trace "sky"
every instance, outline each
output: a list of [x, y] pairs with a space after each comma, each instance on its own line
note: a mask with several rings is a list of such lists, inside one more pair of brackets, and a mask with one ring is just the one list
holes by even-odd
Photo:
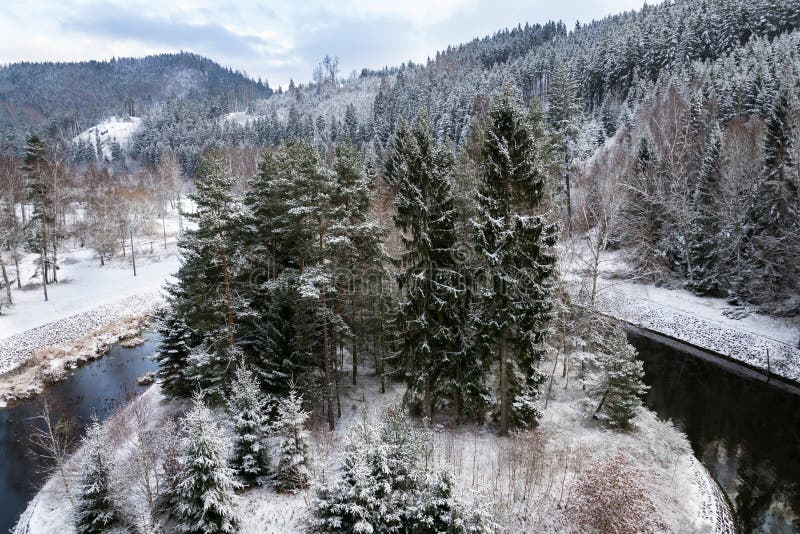
[[396, 0], [392, 1], [348, 0], [327, 1], [307, 0], [284, 1], [218, 0], [154, 0], [60, 1], [30, 0], [20, 1], [0, 1], [0, 64], [20, 61], [72, 61], [146, 55], [166, 52], [191, 51], [210, 58], [222, 64], [268, 81], [272, 87], [310, 80], [314, 68], [326, 54], [340, 59], [340, 72], [344, 77], [354, 70], [393, 66], [409, 60], [421, 63], [449, 45], [465, 42], [519, 24], [562, 20], [571, 29], [576, 21], [587, 22], [608, 15], [642, 7], [644, 0]]

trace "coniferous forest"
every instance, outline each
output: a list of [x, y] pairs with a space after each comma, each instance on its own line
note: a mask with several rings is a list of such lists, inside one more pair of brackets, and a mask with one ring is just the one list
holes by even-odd
[[[79, 441], [44, 401], [31, 442], [50, 467], [47, 522], [66, 518], [77, 532], [355, 532], [472, 533], [495, 532], [791, 532], [800, 529], [800, 466], [791, 453], [766, 467], [752, 459], [782, 438], [758, 449], [710, 438], [659, 404], [673, 400], [645, 349], [648, 335], [719, 360], [794, 394], [800, 391], [800, 72], [800, 8], [794, 0], [670, 0], [590, 22], [525, 23], [436, 52], [427, 61], [342, 74], [336, 57], [325, 54], [309, 80], [276, 87], [191, 52], [73, 63], [14, 63], [0, 67], [0, 320], [36, 299], [59, 305], [79, 259], [106, 271], [130, 265], [146, 282], [150, 266], [173, 255], [176, 269], [156, 281], [161, 290], [134, 330], [105, 343], [153, 336], [151, 389], [121, 405], [104, 423], [93, 416]], [[28, 329], [0, 339], [0, 380], [35, 364], [40, 389], [0, 385], [0, 404], [40, 394], [57, 379]], [[14, 532], [34, 534], [37, 512], [30, 505]], [[796, 410], [785, 416], [784, 428], [797, 428]], [[712, 405], [712, 396], [694, 392], [694, 401]]]

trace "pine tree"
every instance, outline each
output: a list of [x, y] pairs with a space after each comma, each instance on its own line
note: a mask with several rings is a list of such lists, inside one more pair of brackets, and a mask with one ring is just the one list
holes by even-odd
[[553, 306], [551, 296], [556, 257], [553, 249], [558, 235], [557, 225], [548, 223], [543, 213], [546, 185], [541, 153], [531, 133], [531, 126], [508, 87], [492, 104], [483, 146], [483, 159], [476, 226], [476, 249], [482, 260], [488, 284], [483, 289], [483, 315], [488, 321], [485, 328], [494, 341], [497, 364], [500, 433], [506, 433], [512, 427], [534, 424], [539, 412], [534, 405], [544, 378], [536, 367], [543, 355], [543, 346]]
[[464, 288], [462, 273], [454, 257], [457, 241], [455, 232], [456, 214], [452, 189], [454, 159], [449, 150], [434, 144], [427, 112], [421, 111], [412, 130], [404, 121], [400, 126], [390, 151], [386, 169], [387, 179], [396, 187], [394, 224], [404, 232], [403, 242], [406, 250], [401, 261], [405, 270], [400, 276], [400, 286], [405, 298], [398, 315], [403, 326], [402, 347], [402, 364], [407, 384], [407, 398], [412, 405], [421, 406], [423, 415], [431, 418], [435, 404], [454, 376], [455, 363], [479, 365], [477, 359], [456, 362], [455, 354], [459, 351], [457, 319], [463, 317], [459, 312], [459, 297]]
[[294, 312], [287, 284], [279, 279], [284, 270], [292, 266], [291, 249], [291, 236], [285, 232], [289, 227], [283, 223], [288, 211], [283, 194], [291, 185], [289, 176], [285, 176], [282, 154], [274, 155], [269, 151], [265, 151], [257, 173], [249, 183], [249, 189], [244, 199], [245, 210], [240, 219], [236, 238], [240, 249], [247, 251], [239, 259], [241, 265], [238, 286], [244, 289], [249, 311], [239, 317], [239, 344], [250, 357], [253, 369], [265, 390], [276, 395], [286, 395], [288, 379], [293, 373], [302, 374], [292, 357], [292, 320]]
[[235, 472], [227, 464], [225, 438], [211, 410], [205, 406], [200, 398], [195, 398], [193, 407], [184, 420], [182, 453], [180, 461], [181, 466], [176, 482], [176, 494], [178, 522], [177, 531], [186, 534], [225, 534], [238, 532], [239, 521], [236, 514], [235, 491], [240, 485], [235, 479]]
[[690, 249], [691, 268], [688, 274], [688, 287], [697, 294], [721, 296], [723, 285], [719, 254], [721, 243], [720, 217], [717, 207], [720, 203], [722, 178], [721, 173], [721, 133], [719, 128], [713, 128], [710, 133], [700, 172], [699, 183], [693, 202], [694, 217], [692, 221]]
[[624, 330], [615, 326], [606, 337], [600, 348], [598, 373], [589, 380], [589, 391], [600, 397], [594, 416], [609, 419], [613, 424], [622, 428], [628, 428], [640, 409], [642, 402], [640, 397], [650, 388], [644, 384], [644, 372], [642, 362], [636, 359], [636, 349], [628, 343]]
[[[232, 195], [233, 179], [224, 169], [221, 154], [211, 150], [203, 158], [195, 184], [197, 192], [191, 196], [196, 206], [195, 212], [186, 216], [196, 223], [196, 229], [186, 230], [179, 241], [182, 262], [177, 274], [177, 282], [167, 286], [168, 301], [173, 310], [177, 327], [181, 330], [184, 326], [192, 332], [192, 353], [188, 356], [185, 378], [192, 382], [191, 391], [200, 388], [208, 395], [219, 396], [236, 359], [239, 352], [235, 344], [235, 317], [244, 304], [234, 299], [231, 281], [235, 278], [230, 261], [234, 218], [237, 211], [237, 205]], [[175, 342], [168, 336], [168, 342]]]
[[110, 453], [105, 432], [96, 416], [93, 416], [86, 436], [84, 440], [84, 453], [75, 514], [75, 529], [80, 534], [98, 534], [106, 532], [122, 524], [121, 515], [111, 495], [111, 466]]
[[311, 448], [309, 440], [309, 434], [305, 427], [309, 414], [302, 409], [302, 398], [297, 395], [293, 387], [288, 396], [281, 404], [278, 426], [280, 435], [279, 456], [275, 480], [276, 487], [282, 491], [294, 491], [307, 488], [311, 479]]
[[229, 404], [229, 412], [232, 418], [236, 436], [234, 444], [232, 466], [238, 472], [240, 480], [247, 485], [252, 485], [260, 477], [268, 474], [270, 465], [269, 451], [267, 447], [268, 425], [268, 419], [266, 411], [267, 403], [252, 373], [245, 366], [241, 366], [236, 371], [235, 378], [231, 386], [231, 394]]

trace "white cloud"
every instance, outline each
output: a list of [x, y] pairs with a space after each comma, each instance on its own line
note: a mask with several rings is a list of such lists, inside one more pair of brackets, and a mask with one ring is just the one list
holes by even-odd
[[7, 2], [0, 7], [0, 62], [101, 59], [117, 56], [140, 56], [155, 53], [189, 50], [209, 57], [223, 64], [269, 80], [273, 86], [286, 85], [290, 77], [298, 81], [309, 80], [314, 64], [327, 53], [340, 56], [343, 73], [359, 68], [398, 64], [409, 59], [420, 61], [451, 44], [456, 44], [525, 22], [535, 23], [562, 19], [570, 28], [576, 20], [587, 21], [615, 13], [640, 7], [644, 0], [536, 0], [523, 2], [514, 0], [418, 0], [395, 1], [345, 0], [338, 2], [278, 0], [267, 4], [246, 0], [234, 3], [217, 0], [108, 0], [104, 1], [78, 0], [67, 7], [57, 1], [33, 0], [28, 2]]

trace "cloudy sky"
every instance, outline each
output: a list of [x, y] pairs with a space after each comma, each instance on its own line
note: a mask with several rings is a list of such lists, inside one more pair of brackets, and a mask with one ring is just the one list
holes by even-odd
[[440, 49], [520, 23], [562, 20], [571, 28], [577, 19], [584, 22], [610, 14], [641, 7], [643, 0], [397, 0], [390, 1], [350, 0], [325, 1], [175, 0], [46, 1], [42, 0], [13, 1], [0, 2], [0, 64], [21, 61], [107, 59], [113, 56], [142, 56], [147, 54], [185, 50], [202, 54], [220, 63], [268, 80], [273, 87], [286, 84], [291, 77], [300, 82], [310, 80], [314, 67], [326, 53], [339, 58], [343, 75], [365, 66], [373, 68], [398, 64], [406, 60], [423, 61]]

